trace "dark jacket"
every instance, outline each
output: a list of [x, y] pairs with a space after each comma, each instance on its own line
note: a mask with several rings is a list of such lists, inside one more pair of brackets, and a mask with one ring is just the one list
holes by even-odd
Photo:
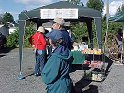
[[61, 33], [63, 36], [63, 45], [69, 49], [70, 51], [72, 47], [72, 40], [70, 36], [69, 35], [68, 31], [66, 30], [55, 30], [53, 29], [52, 31], [46, 34], [46, 38], [47, 36], [48, 38], [51, 33], [53, 37], [55, 34], [55, 37], [57, 33], [58, 36], [58, 38]]
[[70, 51], [72, 47], [72, 40], [70, 36], [69, 35], [68, 31], [66, 30], [61, 30], [62, 34], [64, 38], [64, 45], [69, 48]]

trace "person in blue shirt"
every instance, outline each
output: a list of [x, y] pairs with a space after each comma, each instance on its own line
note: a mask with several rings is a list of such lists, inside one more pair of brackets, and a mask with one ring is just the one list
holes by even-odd
[[57, 33], [51, 33], [48, 35], [48, 39], [50, 44], [53, 48], [53, 50], [51, 54], [49, 56], [48, 60], [45, 65], [42, 71], [42, 80], [47, 86], [47, 93], [71, 93], [72, 82], [69, 75], [71, 67], [71, 63], [73, 59], [73, 58], [70, 51], [67, 47], [63, 46], [63, 36], [61, 32]]

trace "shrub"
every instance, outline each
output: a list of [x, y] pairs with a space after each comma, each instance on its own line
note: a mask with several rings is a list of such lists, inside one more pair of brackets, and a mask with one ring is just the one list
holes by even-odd
[[11, 47], [17, 47], [19, 43], [18, 41], [19, 37], [18, 30], [15, 31], [15, 32], [7, 36], [7, 47], [13, 48]]
[[28, 39], [30, 39], [28, 38], [36, 32], [36, 29], [35, 28], [32, 24], [28, 26], [28, 28], [27, 26], [25, 30], [24, 43], [24, 47], [31, 47]]
[[[19, 46], [19, 32], [18, 34], [19, 30], [20, 29], [16, 28], [16, 31], [8, 36], [7, 37], [7, 47], [14, 48]], [[34, 24], [31, 24], [25, 28], [24, 42], [24, 47], [30, 47], [30, 45], [28, 39], [30, 36], [34, 34], [36, 30], [35, 29], [33, 25]]]

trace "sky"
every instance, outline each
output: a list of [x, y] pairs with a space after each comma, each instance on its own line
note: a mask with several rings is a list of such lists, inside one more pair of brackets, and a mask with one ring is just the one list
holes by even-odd
[[[6, 12], [8, 12], [12, 14], [14, 18], [14, 20], [18, 20], [18, 16], [22, 11], [27, 10], [27, 11], [40, 7], [53, 3], [60, 1], [61, 0], [0, 0], [0, 14], [2, 14]], [[114, 15], [117, 9], [120, 5], [124, 4], [124, 0], [109, 0], [109, 9], [110, 15]], [[105, 14], [106, 10], [106, 1], [108, 0], [103, 0], [105, 7], [104, 6], [103, 14]], [[81, 0], [81, 2], [83, 2], [84, 6], [88, 0]]]

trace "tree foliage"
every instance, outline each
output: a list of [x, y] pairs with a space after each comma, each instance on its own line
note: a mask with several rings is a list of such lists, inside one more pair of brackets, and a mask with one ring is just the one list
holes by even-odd
[[35, 33], [36, 32], [36, 28], [34, 24], [32, 23], [31, 23], [26, 27], [25, 31], [24, 42], [24, 47], [30, 47], [29, 38], [29, 37]]
[[90, 0], [86, 3], [87, 7], [95, 9], [102, 12], [104, 5], [103, 1], [101, 0]]
[[17, 28], [15, 32], [7, 36], [7, 47], [12, 48], [13, 48], [17, 47], [19, 43], [19, 39], [18, 28]]
[[[70, 2], [77, 5], [78, 4], [80, 4], [81, 0], [67, 0]], [[83, 4], [82, 3], [82, 5], [83, 5]]]
[[121, 14], [119, 13], [124, 13], [124, 4], [121, 5], [123, 6], [120, 6], [117, 10], [116, 15]]
[[[71, 28], [73, 30], [70, 30], [74, 33], [75, 37], [75, 41], [77, 42], [81, 42], [82, 37], [84, 36], [88, 37], [88, 33], [86, 23], [80, 23], [82, 24], [78, 23], [77, 24], [73, 24]], [[106, 37], [106, 32], [108, 33], [112, 33], [114, 36], [117, 32], [117, 29], [120, 28], [122, 28], [122, 23], [115, 22], [109, 23], [109, 27], [108, 31], [107, 31], [106, 22], [107, 21], [103, 20], [102, 25], [102, 42], [104, 45], [105, 35]], [[96, 33], [97, 35], [96, 31], [94, 21], [92, 24], [93, 41], [94, 43], [93, 42], [94, 46], [94, 47], [98, 47], [97, 40], [97, 38]]]
[[10, 13], [6, 12], [3, 16], [3, 23], [12, 22], [10, 23], [14, 22], [14, 18], [13, 17]]
[[[82, 40], [82, 36], [88, 36], [87, 28], [85, 23], [78, 23], [76, 24], [72, 24], [71, 29], [72, 32], [75, 36], [75, 41], [77, 42], [81, 42]], [[84, 33], [85, 33], [85, 34], [84, 35]]]
[[[18, 27], [15, 32], [11, 34], [7, 37], [7, 47], [12, 47], [10, 48], [14, 47], [14, 48], [19, 46], [19, 32], [18, 34], [19, 30]], [[28, 39], [30, 36], [34, 34], [36, 30], [35, 29], [33, 24], [31, 24], [27, 26], [25, 30], [24, 43], [24, 47], [30, 47], [30, 45]]]

